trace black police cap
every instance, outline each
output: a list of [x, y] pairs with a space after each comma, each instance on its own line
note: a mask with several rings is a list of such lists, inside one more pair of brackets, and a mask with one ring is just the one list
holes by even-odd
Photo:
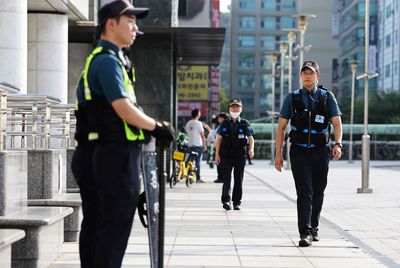
[[99, 25], [101, 25], [107, 21], [107, 19], [114, 18], [115, 18], [122, 15], [131, 16], [136, 16], [137, 20], [143, 18], [147, 16], [149, 12], [148, 8], [135, 7], [129, 2], [125, 0], [115, 0], [105, 5], [100, 9], [98, 13], [98, 17]]

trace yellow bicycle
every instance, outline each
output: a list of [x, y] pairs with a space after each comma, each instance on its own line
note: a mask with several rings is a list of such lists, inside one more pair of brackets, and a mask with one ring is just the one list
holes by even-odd
[[187, 187], [190, 188], [192, 183], [195, 181], [196, 177], [196, 168], [193, 162], [194, 157], [199, 154], [197, 152], [191, 151], [187, 152], [189, 153], [186, 160], [185, 161], [186, 155], [187, 153], [180, 151], [174, 151], [173, 154], [173, 159], [177, 161], [179, 161], [178, 162], [172, 175], [170, 181], [170, 188], [174, 188], [177, 183], [181, 180], [185, 180], [186, 184]]

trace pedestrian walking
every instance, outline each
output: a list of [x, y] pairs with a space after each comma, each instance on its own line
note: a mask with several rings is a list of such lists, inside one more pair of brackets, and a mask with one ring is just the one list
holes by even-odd
[[[250, 158], [254, 158], [254, 132], [249, 122], [246, 120], [240, 117], [242, 110], [242, 100], [235, 98], [230, 100], [229, 109], [230, 117], [222, 123], [218, 129], [216, 141], [216, 153], [215, 158], [217, 165], [220, 165], [220, 171], [223, 181], [221, 200], [224, 210], [231, 210], [231, 199], [230, 195], [231, 185], [231, 174], [233, 168], [234, 178], [234, 184], [232, 194], [232, 198], [234, 210], [240, 210], [242, 195], [242, 190], [244, 171], [247, 155], [248, 153]], [[249, 148], [247, 151], [247, 144], [249, 144]]]
[[[160, 145], [168, 146], [173, 139], [173, 130], [167, 122], [159, 122], [148, 116], [137, 106], [133, 84], [126, 70], [126, 63], [122, 49], [131, 46], [135, 40], [138, 29], [135, 20], [143, 18], [148, 14], [148, 8], [136, 8], [127, 1], [117, 0], [104, 5], [98, 12], [100, 40], [97, 46], [88, 57], [77, 89], [78, 101], [78, 110], [83, 106], [82, 113], [77, 118], [77, 136], [81, 137], [78, 141], [78, 154], [85, 154], [85, 158], [75, 157], [77, 162], [82, 161], [75, 168], [75, 174], [83, 174], [77, 181], [87, 180], [91, 191], [96, 191], [97, 195], [90, 192], [92, 199], [84, 201], [85, 190], [82, 183], [79, 184], [85, 209], [83, 209], [84, 222], [97, 212], [100, 219], [96, 228], [91, 237], [80, 235], [80, 254], [82, 267], [120, 267], [126, 248], [131, 229], [136, 208], [140, 189], [139, 179], [141, 144], [144, 140], [146, 131], [155, 137]], [[82, 140], [90, 144], [89, 150], [84, 150]], [[84, 252], [85, 245], [91, 248]], [[88, 204], [93, 201], [96, 206]], [[88, 230], [89, 226], [82, 228]]]
[[206, 150], [206, 146], [204, 130], [203, 124], [199, 120], [201, 116], [201, 111], [198, 109], [193, 109], [191, 115], [192, 119], [187, 122], [186, 127], [189, 143], [188, 141], [189, 150], [198, 153], [194, 159], [196, 167], [196, 183], [204, 183], [205, 181], [201, 179], [200, 172], [200, 167], [202, 156], [202, 152]]
[[[290, 120], [291, 129], [289, 135], [291, 144], [290, 149], [290, 158], [297, 196], [298, 231], [300, 235], [299, 246], [304, 247], [310, 246], [313, 241], [319, 241], [319, 220], [323, 203], [324, 193], [327, 183], [328, 168], [330, 159], [337, 160], [341, 158], [342, 140], [342, 130], [341, 113], [336, 100], [334, 94], [326, 89], [317, 86], [320, 75], [319, 65], [314, 61], [305, 61], [302, 66], [300, 75], [303, 87], [287, 95], [281, 108], [276, 138], [276, 147], [275, 168], [280, 172], [283, 165], [282, 148], [286, 126]], [[330, 134], [330, 122], [334, 127], [335, 144], [331, 152], [328, 145]]]

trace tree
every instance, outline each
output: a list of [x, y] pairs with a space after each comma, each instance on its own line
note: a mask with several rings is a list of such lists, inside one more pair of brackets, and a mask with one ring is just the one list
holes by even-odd
[[[375, 124], [400, 124], [400, 93], [391, 92], [389, 93], [375, 93], [371, 94], [369, 101], [369, 114], [368, 123]], [[364, 98], [358, 98], [355, 100], [354, 111], [354, 124], [360, 124], [364, 123]], [[344, 123], [350, 123], [350, 117], [351, 101], [348, 97], [340, 104], [340, 108], [342, 112], [342, 119]]]
[[226, 96], [224, 91], [222, 90], [221, 89], [219, 93], [220, 105], [220, 111], [223, 112], [228, 112], [229, 110], [229, 100]]

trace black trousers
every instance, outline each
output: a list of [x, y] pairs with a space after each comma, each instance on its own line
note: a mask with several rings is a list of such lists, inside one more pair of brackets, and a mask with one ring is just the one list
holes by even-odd
[[244, 155], [243, 157], [231, 158], [221, 158], [220, 167], [220, 175], [223, 180], [223, 184], [221, 200], [222, 203], [229, 202], [231, 201], [230, 195], [231, 185], [231, 174], [233, 168], [234, 176], [234, 185], [233, 189], [232, 196], [233, 205], [240, 205], [242, 197], [242, 188], [244, 172], [244, 168], [246, 163], [246, 159]]
[[94, 148], [94, 146], [90, 144], [80, 144], [76, 149], [73, 156], [71, 164], [72, 172], [78, 185], [79, 185], [82, 202], [82, 208], [83, 218], [79, 238], [79, 249], [81, 265], [82, 268], [89, 268], [94, 267], [94, 251], [98, 236], [98, 228], [100, 220], [99, 207], [99, 202], [97, 194], [97, 186], [94, 178], [92, 164], [92, 159]]
[[316, 148], [306, 149], [293, 144], [290, 148], [290, 160], [296, 188], [297, 199], [298, 228], [300, 235], [309, 234], [312, 228], [317, 228], [319, 224], [320, 215], [322, 208], [324, 196], [324, 191], [327, 185], [327, 178], [329, 166], [330, 152], [329, 147]]
[[99, 229], [99, 236], [96, 247], [95, 254], [95, 268], [105, 267], [109, 268], [120, 267], [124, 256], [131, 230], [135, 211], [137, 206], [140, 187], [139, 181], [140, 155], [141, 154], [139, 146], [134, 143], [110, 143], [106, 144], [97, 144], [94, 151], [93, 159], [93, 163], [95, 179], [98, 185], [99, 203], [101, 218]]

